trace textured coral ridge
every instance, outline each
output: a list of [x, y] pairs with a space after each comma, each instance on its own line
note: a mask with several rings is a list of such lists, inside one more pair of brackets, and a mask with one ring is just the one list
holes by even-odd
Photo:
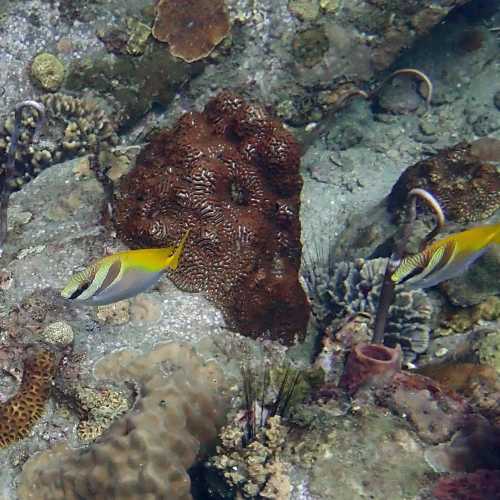
[[208, 103], [203, 113], [186, 113], [174, 129], [160, 132], [139, 156], [136, 168], [123, 179], [115, 203], [115, 221], [119, 236], [135, 246], [162, 246], [177, 242], [187, 229], [191, 229], [180, 267], [171, 277], [176, 285], [187, 291], [202, 291], [225, 311], [228, 322], [244, 334], [255, 336], [264, 335], [290, 343], [303, 336], [309, 316], [309, 307], [298, 277], [301, 254], [299, 213], [302, 182], [299, 172], [300, 153], [298, 144], [282, 125], [266, 116], [261, 109], [228, 92], [223, 92]]
[[34, 425], [42, 415], [48, 398], [52, 380], [55, 374], [57, 365], [55, 355], [47, 350], [39, 349], [30, 353], [24, 363], [22, 383], [16, 395], [6, 402], [0, 405], [0, 448], [8, 445], [27, 436]]
[[95, 442], [85, 449], [73, 449], [61, 446], [35, 456], [25, 464], [18, 489], [19, 500], [72, 500], [81, 499], [106, 500], [190, 500], [190, 480], [186, 470], [214, 444], [225, 413], [222, 376], [213, 363], [203, 364], [200, 358], [186, 345], [169, 343], [159, 345], [151, 352], [142, 355], [128, 351], [114, 353], [104, 358], [95, 368], [96, 375], [101, 378], [135, 382], [139, 395], [133, 410], [119, 419]]
[[483, 161], [484, 153], [473, 144], [460, 143], [448, 149], [443, 150], [433, 157], [423, 160], [408, 168], [399, 179], [393, 188], [388, 199], [388, 209], [392, 212], [396, 211], [406, 204], [408, 192], [415, 187], [423, 188], [431, 192], [438, 200], [443, 208], [448, 219], [455, 222], [462, 223], [476, 222], [489, 217], [500, 207], [500, 176], [495, 165]]

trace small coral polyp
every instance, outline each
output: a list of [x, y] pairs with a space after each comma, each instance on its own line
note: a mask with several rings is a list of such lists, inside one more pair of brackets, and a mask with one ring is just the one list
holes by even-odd
[[122, 181], [114, 202], [115, 223], [119, 236], [133, 246], [167, 246], [179, 240], [187, 229], [191, 229], [179, 270], [169, 275], [176, 285], [187, 291], [203, 292], [225, 312], [228, 323], [242, 333], [255, 337], [262, 335], [290, 344], [304, 336], [310, 308], [298, 279], [301, 255], [299, 210], [302, 181], [299, 171], [300, 157], [299, 145], [280, 123], [268, 117], [261, 108], [247, 103], [240, 97], [229, 92], [222, 92], [208, 103], [203, 113], [188, 113], [182, 116], [174, 129], [161, 131], [141, 153], [136, 166]]
[[27, 436], [35, 424], [42, 417], [48, 397], [51, 385], [57, 366], [55, 354], [41, 348], [29, 354], [24, 364], [22, 383], [16, 395], [6, 402], [0, 405], [0, 448], [5, 447]]

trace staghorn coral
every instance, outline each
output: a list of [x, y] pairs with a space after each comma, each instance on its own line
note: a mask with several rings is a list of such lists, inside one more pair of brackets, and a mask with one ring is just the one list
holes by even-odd
[[[378, 304], [387, 259], [357, 259], [352, 262], [341, 262], [330, 272], [320, 267], [312, 268], [306, 277], [313, 305], [313, 312], [321, 329], [328, 327], [334, 332], [346, 317], [368, 312], [372, 319], [372, 326]], [[418, 290], [410, 290], [398, 285], [393, 303], [390, 307], [384, 342], [390, 346], [400, 342], [406, 362], [413, 361], [417, 355], [425, 352], [429, 344], [433, 310], [432, 305], [425, 292]]]
[[156, 17], [152, 32], [156, 39], [163, 42], [168, 42], [171, 54], [188, 62], [196, 61], [205, 57], [226, 37], [230, 30], [229, 17], [223, 0], [160, 0], [156, 7]]
[[0, 448], [8, 445], [27, 436], [34, 425], [42, 416], [49, 394], [50, 387], [57, 368], [56, 356], [46, 349], [38, 348], [28, 354], [23, 367], [23, 377], [18, 392], [11, 399], [0, 405]]
[[301, 252], [299, 211], [302, 182], [299, 172], [299, 146], [281, 124], [271, 119], [259, 108], [228, 92], [223, 92], [208, 103], [203, 113], [188, 113], [181, 118], [174, 129], [160, 132], [138, 157], [135, 169], [121, 179], [119, 190], [114, 199], [115, 225], [119, 236], [133, 246], [164, 246], [177, 242], [187, 229], [191, 228], [179, 269], [169, 275], [179, 288], [189, 291], [203, 292], [223, 310], [229, 324], [245, 334], [256, 337], [263, 334], [290, 344], [304, 335], [309, 313], [306, 297], [298, 279]]
[[66, 500], [72, 498], [84, 498], [132, 500], [154, 499], [159, 500], [187, 500], [191, 498], [189, 477], [186, 471], [213, 444], [223, 419], [225, 404], [222, 375], [214, 363], [204, 364], [188, 345], [169, 343], [159, 345], [152, 351], [144, 354], [128, 351], [122, 351], [111, 354], [102, 359], [94, 369], [100, 379], [131, 380], [137, 384], [138, 398], [132, 410], [114, 422], [108, 430], [86, 449], [72, 449], [62, 446], [35, 456], [24, 465], [18, 490], [19, 500]]
[[[95, 101], [85, 100], [62, 94], [47, 94], [40, 98], [46, 109], [48, 123], [41, 132], [43, 138], [37, 144], [33, 144], [33, 137], [36, 123], [35, 110], [25, 110], [15, 161], [15, 166], [17, 174], [13, 179], [9, 179], [10, 189], [16, 189], [35, 176], [43, 169], [64, 159], [93, 152], [99, 144], [116, 145], [118, 141], [114, 123]], [[0, 128], [0, 174], [4, 167], [14, 125], [13, 117], [9, 116]]]
[[441, 151], [433, 157], [421, 161], [406, 169], [394, 186], [389, 194], [387, 207], [390, 212], [400, 214], [405, 205], [409, 192], [414, 188], [422, 188], [432, 193], [440, 203], [448, 220], [459, 223], [468, 223], [475, 222], [488, 218], [500, 207], [500, 176], [495, 165], [486, 162], [483, 158], [483, 153], [489, 153], [487, 157], [491, 157], [491, 147], [462, 143]]

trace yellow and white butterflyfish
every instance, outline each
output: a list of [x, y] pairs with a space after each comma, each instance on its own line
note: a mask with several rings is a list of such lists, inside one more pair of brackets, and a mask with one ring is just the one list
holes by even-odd
[[475, 227], [465, 231], [449, 235], [429, 245], [421, 252], [403, 258], [391, 277], [394, 283], [404, 283], [413, 288], [425, 288], [434, 286], [444, 281], [457, 276], [462, 273], [476, 260], [480, 257], [494, 244], [500, 244], [500, 223]]
[[158, 248], [133, 250], [120, 252], [105, 257], [95, 262], [82, 271], [72, 276], [60, 295], [67, 299], [77, 301], [82, 304], [98, 306], [109, 304], [132, 297], [146, 290], [156, 283], [167, 268], [177, 270], [189, 231], [188, 230], [177, 246]]

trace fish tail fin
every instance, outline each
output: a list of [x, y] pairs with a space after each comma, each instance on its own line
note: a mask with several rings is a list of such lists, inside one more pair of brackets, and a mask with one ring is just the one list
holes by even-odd
[[184, 249], [185, 243], [190, 232], [189, 228], [184, 235], [176, 248], [174, 252], [168, 259], [167, 263], [167, 267], [172, 268], [170, 269], [176, 270], [179, 264]]

